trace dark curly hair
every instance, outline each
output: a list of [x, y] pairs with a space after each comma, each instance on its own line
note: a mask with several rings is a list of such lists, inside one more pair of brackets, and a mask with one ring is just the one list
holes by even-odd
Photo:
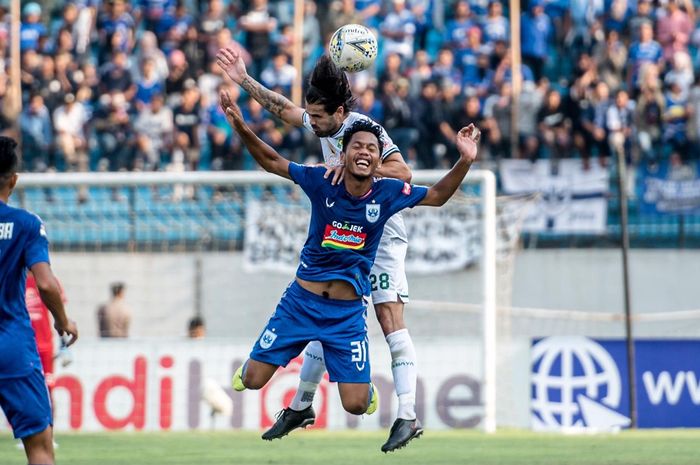
[[15, 150], [17, 143], [14, 139], [0, 135], [0, 182], [4, 181], [4, 179], [12, 175], [18, 170], [19, 160]]
[[343, 135], [343, 147], [347, 148], [350, 144], [353, 135], [358, 132], [370, 132], [377, 138], [379, 151], [382, 152], [384, 144], [381, 127], [369, 120], [361, 119], [355, 122], [347, 129], [345, 131]]
[[356, 100], [352, 93], [350, 85], [345, 72], [338, 68], [327, 55], [323, 55], [317, 62], [309, 79], [308, 88], [306, 94], [306, 102], [312, 104], [319, 104], [323, 105], [325, 111], [330, 114], [335, 113], [338, 107], [342, 106], [347, 113], [354, 107]]

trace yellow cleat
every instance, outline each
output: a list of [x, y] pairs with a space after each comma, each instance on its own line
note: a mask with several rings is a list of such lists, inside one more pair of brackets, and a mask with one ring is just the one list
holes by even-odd
[[376, 387], [373, 383], [370, 383], [371, 387], [371, 399], [368, 407], [365, 413], [368, 415], [370, 415], [376, 412], [378, 408], [379, 404], [379, 396], [378, 391]]
[[242, 364], [236, 371], [233, 376], [232, 381], [232, 386], [234, 390], [240, 392], [245, 390], [246, 388], [244, 384], [242, 379], [243, 369], [246, 364]]

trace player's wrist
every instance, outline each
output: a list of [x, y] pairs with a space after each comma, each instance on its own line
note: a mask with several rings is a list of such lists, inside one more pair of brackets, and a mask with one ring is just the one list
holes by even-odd
[[57, 318], [55, 319], [55, 323], [54, 325], [56, 329], [64, 330], [69, 324], [69, 320], [66, 315], [62, 318]]

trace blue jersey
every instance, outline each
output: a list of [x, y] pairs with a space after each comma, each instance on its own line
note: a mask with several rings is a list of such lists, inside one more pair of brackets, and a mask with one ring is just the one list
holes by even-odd
[[411, 185], [395, 179], [383, 179], [375, 180], [370, 191], [360, 198], [348, 194], [343, 183], [333, 186], [329, 179], [324, 179], [325, 167], [312, 167], [289, 163], [289, 176], [300, 186], [311, 200], [311, 217], [308, 237], [301, 253], [300, 262], [296, 275], [303, 280], [322, 282], [333, 280], [342, 280], [352, 284], [358, 295], [369, 296], [371, 289], [369, 277], [385, 224], [390, 217], [401, 210], [417, 205], [426, 195], [428, 188]]
[[42, 222], [38, 217], [24, 210], [14, 208], [0, 202], [0, 379], [4, 378], [24, 376], [34, 369], [42, 370], [36, 346], [34, 334], [25, 302], [25, 286], [27, 269], [40, 262], [49, 262], [48, 243]]
[[22, 23], [20, 30], [20, 51], [33, 50], [37, 51], [41, 37], [45, 37], [47, 33], [45, 26], [40, 23]]

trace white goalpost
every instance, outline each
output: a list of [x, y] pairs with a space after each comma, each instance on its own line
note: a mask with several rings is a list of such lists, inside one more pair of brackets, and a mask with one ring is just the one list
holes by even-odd
[[[60, 199], [45, 204], [42, 192], [88, 189], [108, 191], [124, 191], [126, 198], [130, 195], [146, 195], [157, 190], [207, 189], [211, 192], [221, 189], [226, 192], [238, 189], [247, 192], [257, 186], [281, 186], [288, 189], [293, 189], [290, 182], [273, 175], [257, 171], [238, 171], [234, 172], [154, 172], [78, 173], [21, 173], [18, 184], [20, 206], [36, 212], [47, 222], [47, 228], [52, 229], [50, 212], [63, 208]], [[478, 191], [479, 202], [469, 199], [471, 208], [477, 208], [479, 212], [480, 245], [481, 249], [478, 260], [481, 293], [480, 300], [481, 313], [482, 365], [481, 395], [483, 414], [480, 426], [485, 432], [490, 433], [496, 431], [496, 376], [497, 362], [496, 331], [497, 291], [497, 255], [499, 236], [497, 229], [496, 178], [492, 171], [475, 169], [470, 172], [464, 182], [465, 187]], [[446, 172], [419, 170], [413, 172], [413, 182], [417, 184], [434, 184]], [[242, 215], [226, 208], [229, 197], [224, 194], [218, 205], [222, 210], [212, 221], [231, 219], [226, 216]], [[88, 196], [87, 204], [97, 216], [101, 207], [98, 196]], [[171, 198], [161, 193], [160, 202], [187, 202], [187, 198]], [[132, 223], [144, 215], [143, 211], [126, 211], [125, 215], [130, 216]], [[237, 203], [248, 204], [246, 195], [235, 194]], [[161, 210], [154, 208], [148, 213], [156, 221]], [[140, 202], [127, 198], [125, 202], [132, 208]], [[200, 208], [211, 208], [212, 205], [199, 202]], [[159, 238], [157, 230], [150, 240], [157, 242]], [[140, 188], [142, 194], [132, 194]], [[26, 195], [29, 191], [33, 192], [32, 196]], [[105, 201], [107, 205], [114, 201]]]

